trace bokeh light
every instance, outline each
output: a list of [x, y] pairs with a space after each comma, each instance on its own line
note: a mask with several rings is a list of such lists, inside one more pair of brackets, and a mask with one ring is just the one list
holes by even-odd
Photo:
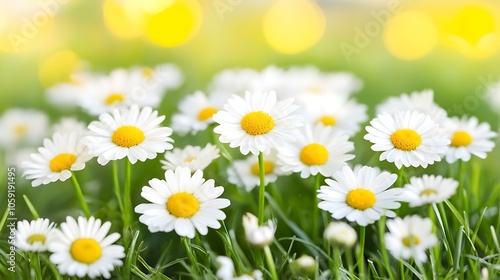
[[274, 5], [270, 8], [265, 17], [263, 24], [263, 29], [264, 35], [269, 45], [275, 50], [281, 53], [288, 54], [296, 54], [304, 51], [316, 44], [321, 38], [325, 29], [325, 18], [323, 13], [316, 3], [310, 0], [277, 0]]
[[178, 46], [188, 41], [198, 30], [203, 19], [203, 14], [200, 4], [195, 0], [179, 0], [151, 18], [147, 25], [147, 36], [155, 44], [165, 47], [173, 47]]
[[456, 50], [465, 56], [470, 58], [481, 59], [489, 57], [497, 51], [500, 45], [500, 40], [497, 28], [497, 24], [494, 16], [491, 11], [484, 7], [475, 5], [471, 5], [460, 9], [456, 15], [451, 21], [448, 27], [448, 33], [447, 42]]
[[39, 77], [40, 81], [45, 87], [49, 87], [54, 85], [58, 83], [67, 82], [71, 80], [72, 75], [80, 69], [82, 65], [82, 63], [78, 55], [73, 52], [69, 50], [63, 50], [52, 54], [48, 57], [40, 64], [39, 73]]
[[405, 11], [396, 15], [387, 22], [384, 32], [384, 42], [387, 49], [395, 56], [404, 60], [415, 60], [423, 57], [432, 51], [435, 47], [438, 41], [438, 32], [436, 27], [431, 18], [422, 12], [414, 11]]

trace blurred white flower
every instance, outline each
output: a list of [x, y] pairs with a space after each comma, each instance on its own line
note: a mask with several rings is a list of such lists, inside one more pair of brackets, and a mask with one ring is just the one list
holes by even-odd
[[15, 246], [21, 250], [25, 251], [36, 252], [43, 252], [47, 250], [47, 240], [49, 240], [51, 235], [54, 231], [55, 224], [47, 219], [38, 218], [40, 219], [30, 221], [24, 220], [17, 222], [17, 230], [15, 236]]
[[211, 144], [207, 144], [204, 148], [197, 146], [193, 146], [189, 145], [181, 149], [179, 148], [175, 148], [171, 151], [167, 151], [165, 154], [165, 160], [159, 160], [162, 164], [162, 169], [167, 170], [174, 169], [178, 166], [182, 166], [187, 167], [193, 172], [197, 170], [203, 170], [215, 160], [219, 157], [219, 150], [216, 146]]
[[357, 238], [357, 234], [355, 230], [348, 224], [344, 222], [338, 221], [340, 222], [330, 222], [324, 231], [324, 238], [329, 242], [335, 246], [339, 246], [347, 248], [351, 248], [356, 244]]
[[416, 177], [410, 177], [410, 183], [405, 185], [403, 189], [402, 198], [405, 201], [409, 203], [410, 207], [416, 207], [425, 204], [439, 203], [451, 197], [456, 192], [459, 182], [451, 178], [443, 178], [442, 176], [428, 175], [424, 175], [420, 178]]
[[218, 256], [216, 259], [220, 266], [216, 273], [216, 275], [219, 279], [224, 280], [262, 280], [263, 278], [263, 273], [258, 270], [254, 270], [252, 274], [252, 275], [243, 274], [237, 277], [234, 276], [234, 265], [232, 259], [225, 256]]
[[252, 245], [258, 247], [264, 247], [269, 245], [273, 242], [276, 229], [276, 225], [274, 221], [270, 220], [260, 226], [258, 224], [258, 218], [250, 213], [246, 213], [243, 217], [243, 225], [245, 232], [246, 240]]
[[32, 109], [10, 108], [3, 113], [0, 118], [0, 143], [0, 147], [8, 149], [25, 145], [31, 145], [29, 146], [39, 145], [44, 137], [46, 137], [49, 120], [47, 116], [44, 112]]

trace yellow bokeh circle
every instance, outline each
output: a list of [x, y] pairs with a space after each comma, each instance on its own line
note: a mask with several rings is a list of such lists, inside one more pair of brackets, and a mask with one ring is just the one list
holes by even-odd
[[275, 50], [281, 53], [288, 54], [296, 54], [304, 51], [316, 44], [321, 38], [325, 29], [325, 18], [323, 13], [314, 1], [308, 0], [278, 0], [269, 10], [264, 18], [263, 27], [263, 31], [265, 38], [270, 46]]
[[151, 18], [147, 25], [147, 37], [155, 44], [165, 47], [174, 47], [183, 44], [195, 35], [199, 28], [203, 19], [203, 14], [200, 4], [195, 0], [179, 0]]
[[396, 15], [387, 22], [384, 32], [384, 42], [387, 49], [395, 56], [404, 60], [414, 60], [422, 58], [434, 49], [438, 41], [438, 31], [433, 21], [424, 13], [416, 11], [405, 11]]
[[39, 70], [39, 77], [40, 81], [45, 87], [49, 87], [54, 85], [58, 83], [66, 82], [70, 81], [72, 75], [80, 69], [82, 63], [78, 55], [71, 51], [67, 50], [63, 50], [55, 53], [46, 58], [41, 64]]

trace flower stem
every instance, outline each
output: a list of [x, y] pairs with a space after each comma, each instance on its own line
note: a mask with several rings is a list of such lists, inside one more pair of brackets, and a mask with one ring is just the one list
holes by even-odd
[[403, 187], [403, 178], [405, 174], [404, 168], [405, 168], [404, 164], [399, 171], [399, 174], [398, 175], [396, 187]]
[[126, 229], [130, 227], [131, 221], [131, 182], [130, 184], [131, 178], [131, 164], [129, 160], [125, 158], [125, 173], [124, 190], [123, 194], [124, 198], [123, 203], [123, 221], [124, 229]]
[[86, 202], [80, 186], [78, 182], [74, 173], [73, 173], [71, 177], [70, 177], [75, 190], [75, 192], [83, 210], [86, 217], [88, 218], [91, 216], [90, 213], [88, 206]]
[[382, 215], [381, 219], [379, 221], [379, 225], [378, 229], [380, 246], [382, 255], [383, 257], [384, 265], [389, 275], [389, 279], [394, 279], [394, 276], [391, 269], [390, 262], [385, 244], [384, 233], [385, 233], [386, 223], [386, 216]]
[[118, 204], [120, 212], [123, 212], [123, 204], [122, 199], [120, 193], [120, 189], [118, 175], [118, 168], [117, 161], [112, 161], [112, 168], [113, 176], [114, 190], [115, 194]]
[[366, 231], [366, 227], [362, 226], [361, 228], [360, 226], [360, 248], [357, 263], [359, 270], [360, 279], [365, 279], [366, 277], [365, 273], [364, 254], [365, 241]]
[[264, 249], [265, 256], [268, 267], [269, 271], [270, 269], [271, 275], [273, 280], [277, 280], [280, 278], [278, 278], [274, 262], [271, 250], [270, 250], [269, 246], [265, 246]]
[[263, 224], [264, 220], [264, 216], [265, 196], [265, 172], [264, 159], [264, 155], [261, 151], [258, 156], [259, 170], [260, 184], [259, 191], [259, 195], [258, 216], [258, 221], [259, 225]]
[[197, 275], [200, 275], [200, 269], [198, 265], [198, 262], [195, 255], [194, 256], [194, 252], [191, 247], [190, 243], [190, 239], [184, 236], [180, 238], [181, 239], [184, 246], [189, 259]]
[[318, 173], [315, 178], [314, 189], [314, 198], [313, 213], [312, 218], [313, 216], [312, 235], [312, 240], [316, 240], [319, 239], [318, 233], [319, 231], [318, 224], [318, 220], [321, 219], [320, 214], [319, 216], [318, 200], [317, 193], [319, 189], [322, 177], [323, 176], [319, 173]]
[[37, 252], [33, 252], [29, 254], [30, 256], [30, 262], [32, 265], [34, 269], [36, 277], [35, 279], [40, 280], [44, 279], [42, 277], [40, 262], [39, 253]]

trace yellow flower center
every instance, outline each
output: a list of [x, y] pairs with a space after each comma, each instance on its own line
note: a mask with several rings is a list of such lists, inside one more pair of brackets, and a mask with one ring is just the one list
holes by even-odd
[[45, 235], [39, 234], [34, 234], [30, 236], [29, 236], [27, 240], [27, 241], [29, 244], [33, 244], [35, 242], [41, 242], [43, 244], [45, 243], [46, 239]]
[[149, 67], [146, 67], [142, 69], [142, 75], [145, 79], [149, 80], [153, 78], [155, 73], [153, 69]]
[[56, 156], [49, 162], [49, 166], [52, 172], [61, 172], [61, 171], [70, 169], [72, 165], [73, 165], [77, 158], [77, 156], [73, 154], [68, 154], [64, 153], [66, 154], [60, 154]]
[[323, 145], [315, 143], [313, 143], [306, 146], [301, 150], [300, 155], [300, 160], [305, 164], [310, 166], [315, 165], [323, 165], [328, 160], [328, 156], [329, 154], [327, 150]]
[[411, 129], [399, 129], [391, 135], [391, 141], [394, 146], [395, 147], [400, 150], [407, 151], [415, 150], [422, 143], [422, 139], [421, 137], [415, 130]]
[[366, 189], [358, 188], [360, 189], [355, 189], [350, 191], [347, 195], [346, 199], [346, 203], [351, 207], [360, 210], [365, 210], [372, 207], [375, 203], [376, 202], [376, 198], [373, 192], [367, 189]]
[[451, 142], [451, 146], [456, 147], [467, 146], [471, 143], [473, 139], [470, 135], [470, 134], [464, 131], [456, 131], [453, 135]]
[[15, 126], [14, 125], [13, 132], [14, 130], [14, 135], [19, 137], [24, 135], [27, 131], [28, 128], [27, 125], [23, 124], [19, 124]]
[[107, 105], [113, 105], [113, 104], [122, 102], [125, 98], [125, 95], [121, 93], [112, 93], [108, 95], [104, 102], [106, 106]]
[[169, 213], [178, 218], [189, 218], [196, 214], [200, 208], [200, 204], [196, 197], [191, 194], [184, 192], [180, 192], [170, 196], [166, 204], [166, 207]]
[[322, 90], [323, 89], [319, 86], [313, 85], [314, 86], [310, 86], [308, 90], [309, 90], [309, 92], [316, 94], [320, 93]]
[[192, 156], [188, 157], [184, 160], [185, 163], [189, 163], [196, 159], [196, 157]]
[[102, 253], [102, 247], [94, 239], [88, 238], [79, 238], [73, 242], [70, 248], [70, 253], [73, 259], [81, 263], [90, 264], [94, 263], [96, 261], [101, 257]]
[[334, 126], [336, 123], [336, 119], [332, 116], [324, 116], [322, 117], [317, 121], [320, 122], [324, 125], [327, 126]]
[[420, 192], [420, 196], [427, 196], [432, 194], [436, 194], [437, 193], [436, 190], [432, 189], [425, 189]]
[[407, 247], [411, 247], [419, 244], [420, 242], [420, 240], [415, 236], [411, 234], [409, 236], [405, 237], [402, 239], [402, 243]]
[[241, 126], [244, 131], [251, 135], [261, 135], [265, 134], [269, 132], [274, 128], [275, 124], [273, 118], [268, 114], [264, 112], [260, 111], [254, 111], [256, 112], [251, 112], [245, 115], [241, 120]]
[[141, 130], [134, 126], [121, 126], [113, 133], [112, 138], [112, 142], [118, 146], [128, 148], [139, 145], [140, 144], [145, 140], [145, 136], [142, 130]]
[[[273, 163], [268, 161], [264, 161], [264, 174], [266, 175], [272, 173], [274, 168], [274, 164]], [[256, 162], [255, 164], [251, 166], [251, 173], [256, 176], [258, 176], [260, 175], [259, 171], [260, 171], [258, 162], [257, 164]]]
[[217, 113], [218, 110], [214, 107], [207, 107], [200, 111], [197, 117], [198, 120], [201, 121], [205, 121], [212, 117], [213, 114]]

